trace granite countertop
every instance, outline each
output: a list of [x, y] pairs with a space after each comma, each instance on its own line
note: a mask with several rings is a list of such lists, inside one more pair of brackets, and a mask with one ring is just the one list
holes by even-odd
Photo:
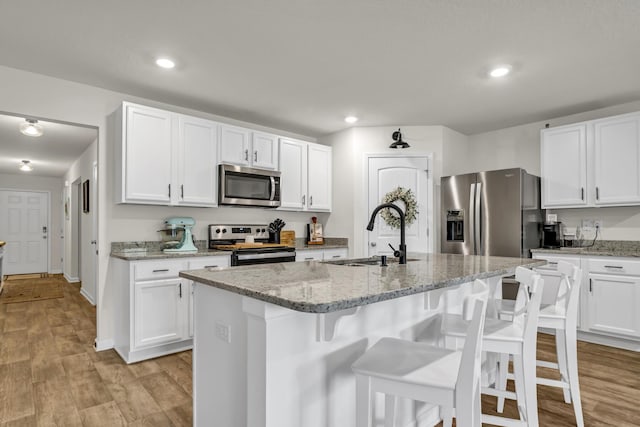
[[[162, 259], [192, 257], [214, 256], [219, 255], [230, 255], [230, 251], [208, 249], [208, 242], [204, 240], [199, 240], [195, 242], [198, 252], [194, 253], [166, 253], [162, 251], [162, 242], [156, 241], [124, 242], [112, 242], [111, 253], [111, 257], [117, 258], [129, 261], [152, 259]], [[348, 238], [326, 238], [324, 245], [306, 245], [304, 238], [297, 238], [295, 244], [295, 250], [314, 250], [348, 248]]]
[[198, 252], [184, 253], [166, 253], [159, 250], [150, 250], [145, 251], [143, 250], [127, 250], [120, 252], [111, 252], [111, 257], [117, 258], [129, 261], [160, 259], [167, 259], [191, 257], [201, 257], [221, 255], [229, 256], [232, 254], [228, 251], [199, 249]]
[[498, 257], [467, 256], [448, 254], [425, 254], [411, 257], [418, 259], [403, 265], [390, 263], [388, 267], [372, 266], [345, 266], [313, 261], [290, 263], [268, 264], [239, 267], [182, 271], [179, 276], [201, 283], [298, 311], [313, 313], [323, 313], [341, 310], [432, 290], [493, 276], [514, 274], [516, 266], [534, 267], [544, 264], [542, 260]]
[[531, 252], [545, 254], [543, 253], [571, 255], [579, 255], [601, 256], [622, 257], [640, 257], [640, 242], [636, 241], [608, 241], [596, 241], [593, 246], [581, 247], [566, 247], [555, 249], [532, 249]]

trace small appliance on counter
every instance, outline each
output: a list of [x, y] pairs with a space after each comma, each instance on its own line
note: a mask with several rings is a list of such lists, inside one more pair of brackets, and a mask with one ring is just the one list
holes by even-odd
[[290, 247], [279, 243], [269, 243], [269, 226], [260, 224], [242, 225], [218, 225], [212, 224], [208, 226], [208, 245], [209, 249], [231, 251], [231, 265], [236, 266], [288, 262], [294, 262], [296, 254], [294, 247]]
[[[192, 229], [195, 225], [195, 220], [190, 217], [175, 217], [165, 220], [165, 229], [160, 231], [165, 233], [166, 238], [174, 240], [162, 240], [167, 244], [176, 246], [163, 249], [163, 252], [168, 253], [182, 253], [197, 252], [198, 250], [193, 242]], [[175, 240], [180, 237], [179, 241]]]
[[560, 248], [563, 244], [563, 236], [562, 231], [561, 222], [545, 222], [543, 225], [543, 248], [548, 249], [555, 249]]

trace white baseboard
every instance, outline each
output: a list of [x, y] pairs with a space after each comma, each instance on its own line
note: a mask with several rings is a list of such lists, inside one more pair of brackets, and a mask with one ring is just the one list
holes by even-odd
[[80, 289], [80, 293], [91, 305], [95, 306], [96, 304], [93, 298], [86, 292], [84, 288], [82, 288]]
[[98, 340], [96, 339], [94, 343], [94, 348], [95, 346], [96, 351], [102, 351], [112, 349], [114, 348], [114, 339]]
[[66, 274], [67, 273], [63, 273], [63, 277], [70, 283], [75, 283], [80, 282], [80, 278], [76, 277], [71, 277]]
[[[601, 345], [618, 348], [631, 351], [640, 352], [640, 342], [632, 339], [628, 339], [582, 331], [578, 330], [577, 337], [578, 340]], [[539, 332], [551, 335], [555, 335], [555, 330], [544, 328], [540, 328]]]

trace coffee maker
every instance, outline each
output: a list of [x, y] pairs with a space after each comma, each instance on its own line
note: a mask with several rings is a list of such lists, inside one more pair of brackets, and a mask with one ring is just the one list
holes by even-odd
[[545, 222], [543, 225], [543, 248], [550, 249], [556, 249], [561, 247], [563, 240], [561, 222]]

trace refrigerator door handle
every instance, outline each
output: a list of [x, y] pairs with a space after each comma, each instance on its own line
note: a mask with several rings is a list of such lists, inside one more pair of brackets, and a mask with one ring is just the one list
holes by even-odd
[[476, 234], [474, 239], [477, 245], [476, 255], [484, 255], [484, 244], [483, 239], [481, 215], [482, 211], [482, 183], [477, 183], [475, 189], [476, 193], [475, 197], [474, 216], [474, 229]]
[[475, 228], [476, 220], [475, 204], [476, 192], [476, 184], [474, 183], [470, 185], [469, 216], [468, 214], [467, 223], [469, 227], [469, 235], [471, 240], [471, 244], [473, 249], [473, 255], [477, 254], [476, 241], [476, 232]]

